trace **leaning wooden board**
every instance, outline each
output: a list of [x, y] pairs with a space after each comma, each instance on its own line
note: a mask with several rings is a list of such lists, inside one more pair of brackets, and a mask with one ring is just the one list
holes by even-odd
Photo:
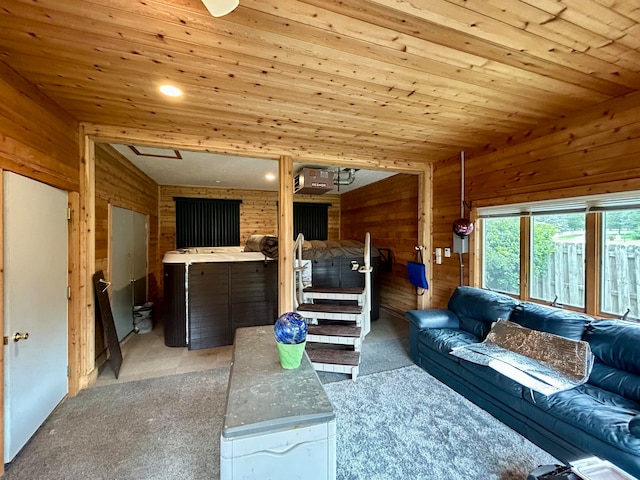
[[102, 270], [98, 270], [93, 277], [94, 286], [99, 308], [96, 312], [96, 315], [100, 315], [102, 322], [109, 352], [109, 358], [117, 380], [123, 359], [116, 331], [112, 313], [108, 291], [110, 283], [106, 281]]

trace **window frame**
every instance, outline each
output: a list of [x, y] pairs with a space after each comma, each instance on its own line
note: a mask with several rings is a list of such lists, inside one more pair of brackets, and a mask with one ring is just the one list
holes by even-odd
[[[531, 215], [528, 217], [529, 221], [527, 233], [528, 233], [529, 246], [530, 250], [528, 255], [529, 261], [526, 263], [529, 269], [529, 273], [528, 278], [530, 283], [527, 294], [527, 300], [539, 303], [549, 303], [554, 304], [556, 300], [550, 301], [550, 300], [533, 296], [531, 284], [533, 281], [533, 273], [531, 253], [534, 252], [535, 234], [535, 217], [540, 216], [580, 215], [584, 215], [584, 222], [585, 244], [586, 242], [586, 234], [587, 222], [586, 220], [587, 212], [575, 212], [546, 212], [540, 215]], [[586, 276], [586, 262], [583, 268], [584, 272], [583, 285], [584, 290], [583, 293], [582, 306], [573, 305], [561, 303], [556, 303], [564, 308], [568, 308], [580, 311], [585, 311], [586, 305]], [[586, 258], [586, 243], [583, 249], [583, 258]]]
[[[604, 240], [603, 233], [604, 225], [602, 212], [629, 209], [640, 209], [638, 201], [640, 192], [635, 191], [585, 197], [581, 197], [506, 205], [481, 207], [474, 209], [473, 216], [478, 226], [476, 232], [477, 238], [471, 240], [476, 244], [472, 248], [470, 262], [472, 269], [470, 277], [475, 286], [482, 287], [483, 281], [483, 219], [510, 216], [519, 216], [521, 223], [520, 244], [520, 295], [506, 294], [523, 301], [545, 304], [551, 304], [547, 301], [531, 298], [530, 292], [531, 232], [532, 225], [531, 216], [536, 214], [585, 213], [584, 280], [584, 308], [562, 305], [564, 309], [582, 312], [598, 318], [621, 318], [621, 315], [603, 312], [601, 295], [602, 285], [602, 260]], [[628, 319], [640, 321], [640, 318], [630, 317]]]

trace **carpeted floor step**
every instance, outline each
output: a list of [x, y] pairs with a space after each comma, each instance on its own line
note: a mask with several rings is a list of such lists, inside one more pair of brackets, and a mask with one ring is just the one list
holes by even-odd
[[361, 328], [359, 327], [344, 325], [332, 325], [323, 324], [319, 325], [308, 325], [307, 341], [331, 345], [344, 345], [352, 347], [355, 351], [360, 351], [362, 343], [361, 338]]
[[347, 287], [343, 288], [339, 287], [307, 287], [302, 291], [305, 293], [322, 293], [345, 294], [363, 294], [364, 290], [362, 288], [354, 287]]
[[308, 325], [308, 334], [323, 336], [359, 337], [360, 337], [361, 333], [361, 327], [356, 327], [341, 325], [335, 325], [327, 324], [329, 325], [322, 324], [324, 325]]
[[358, 366], [360, 359], [360, 353], [348, 350], [323, 349], [319, 348], [307, 348], [306, 351], [312, 363], [317, 364], [346, 365], [344, 366]]
[[365, 292], [363, 288], [359, 287], [347, 287], [343, 288], [339, 287], [308, 287], [303, 290], [305, 298], [310, 299], [318, 299], [346, 301], [357, 301], [362, 304]]
[[304, 303], [298, 306], [297, 310], [300, 312], [316, 312], [320, 313], [343, 314], [356, 315], [362, 313], [362, 306], [358, 305], [339, 305], [323, 303], [319, 304]]

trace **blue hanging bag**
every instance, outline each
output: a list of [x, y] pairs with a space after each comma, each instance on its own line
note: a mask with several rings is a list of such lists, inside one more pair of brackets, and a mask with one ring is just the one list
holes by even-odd
[[426, 267], [423, 262], [422, 255], [422, 247], [416, 247], [416, 261], [410, 261], [407, 263], [408, 275], [410, 283], [416, 287], [416, 295], [424, 295], [424, 291], [429, 288], [426, 276]]

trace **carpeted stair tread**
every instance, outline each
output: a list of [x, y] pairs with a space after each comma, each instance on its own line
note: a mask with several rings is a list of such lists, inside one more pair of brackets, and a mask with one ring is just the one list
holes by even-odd
[[322, 293], [345, 294], [363, 294], [364, 292], [363, 288], [353, 287], [347, 287], [343, 288], [339, 287], [307, 287], [303, 289], [303, 293]]
[[319, 363], [339, 365], [355, 366], [359, 365], [360, 353], [349, 350], [340, 350], [316, 348], [307, 348], [306, 352], [312, 363]]
[[361, 327], [356, 327], [341, 325], [308, 325], [308, 334], [330, 336], [353, 337], [360, 337], [361, 331]]
[[297, 310], [300, 312], [310, 312], [346, 314], [362, 314], [362, 306], [358, 305], [345, 305], [327, 304], [321, 303], [313, 304], [305, 303], [298, 306]]

